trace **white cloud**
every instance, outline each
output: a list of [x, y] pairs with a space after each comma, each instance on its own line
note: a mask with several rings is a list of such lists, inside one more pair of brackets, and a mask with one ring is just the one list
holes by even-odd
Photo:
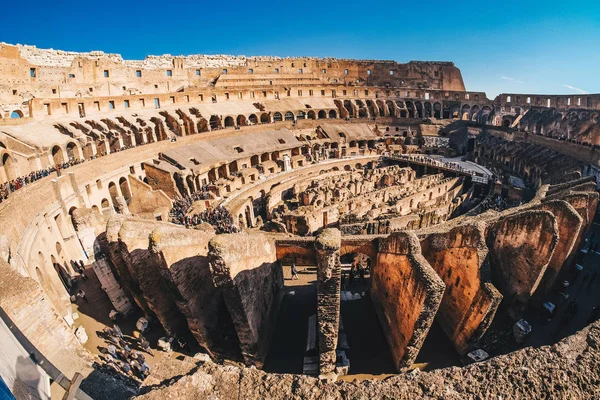
[[582, 89], [578, 88], [565, 84], [563, 86], [567, 88], [577, 92], [581, 94], [588, 94], [588, 92]]
[[516, 83], [523, 84], [526, 82], [521, 81], [511, 77], [505, 76], [501, 76], [500, 78], [504, 80], [515, 82]]

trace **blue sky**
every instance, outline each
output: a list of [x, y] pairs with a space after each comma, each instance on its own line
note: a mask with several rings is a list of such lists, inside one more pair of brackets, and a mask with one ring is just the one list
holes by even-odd
[[461, 69], [467, 89], [485, 91], [490, 98], [501, 92], [544, 93], [600, 93], [600, 0], [562, 1], [551, 0], [486, 2], [469, 0], [416, 2], [347, 0], [342, 2], [266, 1], [122, 1], [104, 0], [99, 2], [30, 0], [23, 2], [13, 2], [2, 10], [0, 26], [0, 41], [35, 45], [39, 47], [78, 51], [100, 50], [122, 54], [127, 59], [141, 59], [148, 54], [227, 54], [336, 57], [345, 58], [390, 59], [405, 62], [412, 60], [434, 60], [453, 61]]

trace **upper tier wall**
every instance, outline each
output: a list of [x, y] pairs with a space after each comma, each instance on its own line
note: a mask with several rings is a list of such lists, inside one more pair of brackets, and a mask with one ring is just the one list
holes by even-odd
[[273, 82], [293, 76], [295, 80], [316, 80], [323, 83], [366, 84], [381, 86], [454, 90], [464, 90], [464, 83], [459, 69], [449, 62], [411, 62], [404, 64], [393, 61], [349, 60], [308, 58], [248, 57], [194, 55], [186, 57], [180, 56], [148, 56], [144, 61], [124, 61], [120, 55], [100, 52], [79, 53], [40, 49], [30, 46], [0, 44], [0, 102], [19, 103], [33, 97], [66, 97], [108, 95], [119, 95], [131, 93], [162, 93], [176, 91], [185, 87], [205, 87], [212, 83], [220, 87], [222, 78], [229, 85], [234, 81], [245, 80], [251, 85], [256, 75], [266, 75]]

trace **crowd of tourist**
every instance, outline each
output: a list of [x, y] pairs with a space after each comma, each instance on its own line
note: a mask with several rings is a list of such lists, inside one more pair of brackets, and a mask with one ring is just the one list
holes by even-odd
[[10, 194], [29, 184], [48, 176], [56, 172], [60, 175], [60, 171], [83, 162], [84, 160], [71, 159], [70, 161], [43, 169], [32, 172], [24, 176], [22, 176], [0, 185], [0, 203], [4, 200], [8, 198]]
[[[0, 185], [0, 203], [4, 200], [8, 198], [9, 195], [24, 186], [48, 176], [55, 172], [60, 176], [60, 171], [68, 168], [72, 166], [80, 164], [86, 161], [84, 158], [80, 159], [71, 158], [71, 159], [61, 164], [59, 164], [32, 172], [24, 176], [19, 177]], [[113, 153], [133, 148], [138, 146], [133, 145], [129, 145], [110, 151]], [[92, 160], [107, 154], [104, 152], [99, 152], [98, 155], [92, 156], [88, 159]]]
[[483, 212], [491, 209], [497, 211], [502, 211], [512, 207], [518, 206], [520, 204], [517, 202], [511, 202], [499, 195], [493, 197], [486, 197], [481, 203], [479, 207], [481, 212]]
[[217, 234], [228, 233], [234, 233], [238, 232], [238, 228], [233, 224], [233, 218], [230, 213], [226, 208], [220, 206], [197, 213], [190, 214], [193, 202], [208, 198], [208, 193], [204, 191], [198, 191], [190, 196], [180, 197], [176, 198], [170, 213], [171, 217], [171, 222], [178, 224], [183, 225], [187, 228], [195, 227], [203, 223], [207, 223], [214, 227]]
[[146, 361], [145, 356], [133, 347], [137, 347], [149, 354], [153, 355], [147, 340], [140, 332], [134, 332], [134, 337], [125, 337], [118, 325], [114, 324], [112, 328], [107, 327], [98, 335], [106, 341], [107, 345], [105, 348], [101, 348], [101, 354], [100, 359], [103, 363], [96, 366], [116, 377], [126, 378], [126, 380], [130, 380], [133, 385], [140, 384], [150, 373], [150, 367]]

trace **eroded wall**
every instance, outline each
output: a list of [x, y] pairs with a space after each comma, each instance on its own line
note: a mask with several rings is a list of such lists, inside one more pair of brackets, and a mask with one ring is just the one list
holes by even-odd
[[436, 316], [436, 320], [444, 331], [459, 353], [465, 353], [473, 342], [480, 338], [490, 325], [503, 297], [491, 282], [491, 273], [489, 265], [486, 261], [488, 250], [485, 244], [485, 226], [481, 224], [464, 224], [448, 230], [441, 226], [438, 232], [426, 235], [421, 241], [422, 254], [445, 284], [445, 290], [443, 298]]
[[410, 366], [416, 358], [431, 325], [442, 300], [445, 286], [441, 279], [421, 254], [421, 250], [418, 239], [413, 232], [397, 232], [384, 239], [380, 239], [377, 257], [372, 271], [371, 296], [380, 322], [391, 352], [397, 370]]
[[558, 241], [559, 234], [557, 221], [553, 214], [547, 211], [521, 211], [501, 218], [488, 226], [487, 245], [490, 250], [489, 254], [496, 287], [499, 289], [512, 313], [517, 313], [529, 299], [538, 286], [552, 256]]
[[215, 236], [208, 244], [209, 250], [208, 259], [215, 286], [222, 290], [224, 299], [236, 329], [245, 363], [261, 367], [264, 361], [283, 293], [283, 275], [281, 266], [277, 259], [275, 242], [268, 235], [260, 234], [237, 233]]

